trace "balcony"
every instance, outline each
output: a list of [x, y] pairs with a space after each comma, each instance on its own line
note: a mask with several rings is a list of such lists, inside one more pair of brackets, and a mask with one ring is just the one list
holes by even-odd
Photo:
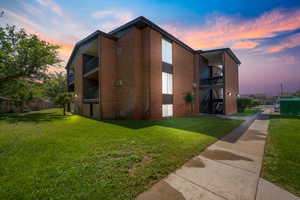
[[84, 79], [84, 101], [87, 102], [98, 102], [99, 96], [99, 91], [98, 80]]
[[222, 76], [218, 76], [214, 77], [205, 79], [201, 79], [200, 82], [200, 86], [204, 86], [219, 85], [223, 85], [224, 83], [224, 77]]
[[84, 55], [83, 60], [83, 72], [85, 76], [93, 73], [97, 71], [98, 69], [99, 60], [98, 57], [88, 55]]
[[98, 99], [99, 95], [99, 88], [97, 87], [93, 87], [89, 88], [86, 88], [85, 93], [84, 99]]

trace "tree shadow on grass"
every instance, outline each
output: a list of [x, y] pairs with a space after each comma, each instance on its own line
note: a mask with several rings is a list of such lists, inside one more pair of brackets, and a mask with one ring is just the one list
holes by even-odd
[[[178, 129], [185, 131], [195, 132], [218, 138], [220, 138], [229, 133], [231, 130], [223, 134], [221, 129], [215, 126], [220, 126], [224, 127], [229, 124], [231, 120], [218, 118], [193, 116], [187, 116], [185, 117], [178, 117], [170, 118], [159, 120], [123, 120], [104, 120], [105, 123], [109, 123], [131, 129], [141, 129], [150, 127], [154, 126], [158, 126], [171, 128]], [[232, 129], [236, 128], [237, 126], [232, 125]]]
[[193, 126], [183, 122], [188, 120], [193, 123], [193, 120], [198, 120], [197, 117], [190, 116], [192, 117], [179, 117], [169, 118], [158, 120], [129, 120], [125, 119], [109, 120], [104, 120], [104, 122], [114, 124], [120, 126], [121, 126], [132, 129], [141, 129], [153, 126], [165, 126], [167, 127], [179, 129], [184, 127], [185, 129], [187, 126], [191, 126], [188, 128], [193, 128]]
[[30, 113], [10, 114], [2, 115], [0, 116], [0, 120], [5, 120], [9, 122], [9, 123], [26, 122], [33, 122], [37, 123], [42, 122], [50, 122], [50, 121], [66, 119], [68, 117], [56, 113], [50, 112], [38, 112], [36, 113]]

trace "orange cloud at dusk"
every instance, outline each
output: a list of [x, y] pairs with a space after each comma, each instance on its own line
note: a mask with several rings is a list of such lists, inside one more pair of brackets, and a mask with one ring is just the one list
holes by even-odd
[[169, 31], [179, 38], [181, 39], [194, 48], [199, 49], [222, 47], [227, 46], [239, 48], [253, 48], [258, 46], [259, 42], [243, 41], [243, 40], [267, 38], [276, 36], [279, 32], [295, 30], [300, 28], [300, 9], [289, 12], [283, 9], [276, 9], [253, 19], [242, 19], [226, 17], [213, 17], [207, 21], [203, 26], [201, 25], [195, 28], [189, 28], [181, 27], [174, 28], [170, 25], [163, 26]]
[[232, 45], [232, 48], [237, 49], [250, 49], [255, 48], [258, 44], [257, 42], [249, 41], [239, 41], [235, 43]]
[[[217, 10], [213, 7], [207, 12], [203, 13], [199, 11], [182, 13], [188, 11], [179, 6], [177, 10], [171, 9], [174, 4], [158, 3], [153, 12], [148, 12], [151, 6], [140, 3], [140, 7], [130, 6], [131, 2], [122, 3], [113, 1], [105, 2], [94, 2], [93, 5], [102, 5], [88, 8], [77, 2], [72, 3], [54, 0], [31, 0], [27, 1], [19, 1], [15, 5], [9, 4], [3, 8], [4, 14], [0, 21], [1, 25], [9, 24], [24, 28], [30, 33], [36, 34], [43, 40], [61, 46], [58, 52], [60, 57], [63, 61], [61, 65], [65, 65], [71, 53], [76, 42], [98, 29], [102, 31], [107, 32], [139, 16], [143, 15], [196, 50], [201, 50], [230, 47], [241, 61], [240, 72], [241, 92], [246, 93], [260, 91], [268, 91], [272, 86], [274, 94], [277, 90], [278, 83], [287, 80], [291, 80], [291, 91], [297, 89], [300, 70], [299, 66], [300, 60], [296, 53], [300, 51], [300, 5], [289, 7], [278, 7], [274, 6], [258, 11], [241, 10], [231, 11], [231, 6], [227, 13], [224, 9], [226, 5], [222, 6], [221, 10]], [[60, 72], [64, 68], [49, 67], [49, 72]], [[190, 20], [187, 16], [194, 16]]]
[[276, 45], [274, 45], [268, 48], [267, 52], [272, 53], [278, 52], [283, 50], [287, 48], [292, 48], [300, 45], [300, 33], [296, 33], [298, 34], [295, 34], [285, 39], [278, 44]]

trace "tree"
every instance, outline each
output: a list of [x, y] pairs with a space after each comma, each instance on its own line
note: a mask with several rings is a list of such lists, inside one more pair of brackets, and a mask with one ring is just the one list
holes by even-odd
[[255, 101], [251, 98], [246, 98], [242, 97], [244, 98], [238, 98], [237, 100], [238, 112], [244, 112], [244, 110], [248, 107], [250, 107], [256, 105], [256, 101]]
[[61, 93], [67, 92], [67, 84], [66, 75], [62, 73], [52, 73], [54, 74], [49, 74], [48, 78], [44, 81], [43, 87], [44, 93], [43, 91], [44, 96], [50, 100], [50, 101], [55, 102], [56, 100], [57, 95]]
[[296, 92], [296, 96], [299, 97], [300, 97], [300, 90]]
[[40, 40], [35, 34], [27, 34], [24, 29], [17, 30], [15, 26], [8, 25], [5, 27], [0, 27], [0, 96], [4, 96], [10, 99], [15, 105], [23, 110], [25, 103], [40, 95], [40, 86], [39, 82], [48, 77], [48, 67], [51, 65], [56, 65], [60, 63], [57, 50], [60, 46], [52, 45], [47, 42]]
[[66, 115], [66, 106], [72, 102], [74, 97], [74, 93], [70, 92], [62, 92], [64, 93], [60, 93], [56, 96], [55, 101], [55, 103], [59, 104], [63, 109], [63, 115]]
[[193, 104], [195, 97], [191, 92], [187, 92], [184, 98], [186, 103], [191, 105], [191, 112], [193, 112]]
[[66, 76], [62, 73], [57, 73], [49, 75], [49, 76], [46, 80], [43, 85], [43, 90], [44, 96], [45, 96], [50, 99], [53, 103], [58, 104], [63, 108], [63, 115], [67, 114], [66, 113], [66, 106], [72, 102], [74, 98], [74, 94], [72, 92], [68, 92], [67, 89], [67, 85]]
[[9, 84], [16, 80], [22, 79], [41, 80], [47, 77], [47, 70], [50, 65], [54, 65], [60, 63], [61, 61], [58, 57], [58, 51], [59, 46], [53, 45], [45, 41], [40, 40], [36, 35], [32, 34], [27, 34], [24, 29], [17, 30], [15, 26], [8, 25], [5, 27], [0, 27], [0, 88], [4, 84]]
[[42, 92], [40, 83], [30, 81], [26, 80], [15, 80], [13, 84], [5, 85], [7, 86], [1, 89], [5, 89], [1, 92], [6, 96], [9, 96], [9, 101], [11, 101], [16, 107], [20, 109], [21, 112], [23, 112], [25, 106], [30, 100], [40, 98], [42, 97]]

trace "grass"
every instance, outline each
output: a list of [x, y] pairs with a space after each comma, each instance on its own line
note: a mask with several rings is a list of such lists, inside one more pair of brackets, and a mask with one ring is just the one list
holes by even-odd
[[262, 176], [268, 180], [282, 187], [299, 196], [300, 196], [300, 116], [296, 117], [288, 117], [272, 115], [271, 118], [269, 128], [269, 132], [263, 166]]
[[255, 115], [258, 111], [259, 113], [259, 109], [255, 108], [247, 108], [242, 112], [240, 112], [232, 114], [232, 116], [250, 116]]
[[157, 121], [144, 121], [122, 120], [98, 121], [76, 115], [68, 116], [61, 116], [61, 110], [55, 109], [27, 113], [20, 115], [4, 115], [0, 117], [0, 199], [12, 200], [21, 199], [103, 199], [120, 200], [133, 199], [141, 192], [146, 190], [157, 181], [171, 172], [221, 137], [225, 135], [239, 125], [241, 121], [223, 119], [200, 116], [174, 118]]

